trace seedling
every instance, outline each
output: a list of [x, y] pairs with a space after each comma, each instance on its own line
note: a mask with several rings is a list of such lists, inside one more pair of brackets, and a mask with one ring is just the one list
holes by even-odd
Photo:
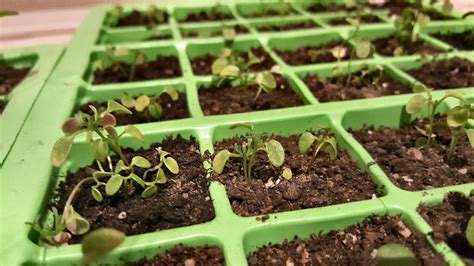
[[[166, 21], [166, 14], [165, 12], [160, 10], [154, 5], [150, 5], [147, 10], [147, 11], [141, 13], [142, 15], [145, 19], [145, 26], [150, 29], [156, 28], [157, 24], [165, 23]], [[123, 7], [119, 5], [116, 5], [111, 11], [111, 15], [115, 17], [119, 18], [123, 17]]]
[[466, 237], [467, 240], [471, 247], [474, 247], [474, 216], [471, 216], [468, 222], [465, 233]]
[[305, 132], [300, 136], [298, 145], [300, 153], [307, 154], [313, 146], [313, 153], [309, 165], [313, 163], [320, 151], [327, 153], [333, 161], [337, 158], [337, 143], [336, 139], [332, 133], [330, 128], [326, 127], [318, 127], [314, 134], [310, 132]]
[[166, 86], [160, 93], [156, 95], [151, 97], [146, 95], [142, 95], [135, 99], [127, 93], [125, 92], [121, 100], [122, 105], [128, 108], [134, 108], [138, 112], [145, 112], [151, 117], [158, 119], [162, 115], [163, 111], [162, 107], [159, 101], [160, 96], [164, 94], [168, 94], [173, 101], [177, 101], [179, 97], [178, 91], [170, 86]]
[[412, 266], [416, 266], [420, 265], [420, 264], [415, 254], [410, 249], [403, 245], [394, 243], [390, 243], [382, 246], [378, 248], [376, 257], [378, 265], [385, 266], [399, 265]]
[[[284, 161], [284, 150], [281, 144], [277, 141], [272, 139], [268, 141], [264, 141], [261, 136], [255, 133], [253, 125], [248, 123], [244, 123], [240, 124], [235, 124], [229, 127], [231, 129], [242, 127], [250, 131], [245, 140], [240, 144], [235, 143], [233, 152], [226, 150], [219, 151], [214, 158], [212, 163], [213, 171], [220, 175], [223, 172], [225, 165], [230, 158], [240, 158], [242, 162], [245, 180], [250, 180], [252, 173], [252, 169], [256, 162], [255, 157], [258, 152], [264, 152], [273, 166], [278, 167], [282, 166]], [[283, 175], [288, 177], [288, 171]]]
[[[135, 75], [137, 65], [146, 63], [148, 60], [146, 55], [142, 51], [138, 50], [130, 51], [129, 49], [121, 47], [122, 48], [117, 48], [114, 46], [106, 47], [105, 53], [106, 57], [98, 61], [98, 69], [104, 69], [108, 65], [114, 69], [120, 71], [123, 75], [127, 76], [129, 81], [134, 81]], [[119, 61], [119, 59], [125, 57], [129, 57], [131, 53], [133, 60], [131, 64], [130, 70], [122, 65]]]
[[451, 159], [453, 154], [460, 139], [464, 134], [468, 137], [471, 147], [474, 148], [474, 129], [467, 129], [468, 119], [474, 119], [474, 105], [472, 106], [465, 101], [461, 101], [463, 102], [459, 105], [454, 107], [448, 111], [447, 116], [447, 125], [449, 126], [451, 133], [451, 139], [448, 156], [448, 161]]
[[357, 73], [359, 73], [351, 78], [350, 77], [350, 82], [355, 85], [357, 86], [366, 84], [366, 79], [370, 80], [370, 83], [375, 84], [377, 84], [382, 77], [383, 75], [384, 69], [382, 65], [368, 65], [364, 64]]
[[[418, 40], [419, 36], [420, 28], [424, 27], [430, 22], [430, 17], [422, 13], [422, 8], [418, 8], [416, 6], [412, 7], [408, 7], [403, 10], [401, 16], [397, 17], [394, 23], [396, 30], [394, 36], [400, 43], [405, 44], [409, 44]], [[393, 51], [394, 55], [400, 55], [404, 53], [403, 46], [399, 46]]]
[[81, 247], [83, 255], [82, 262], [85, 265], [89, 264], [99, 259], [104, 257], [121, 244], [125, 239], [125, 234], [119, 231], [112, 228], [101, 228], [91, 232], [84, 236], [81, 242]]
[[228, 48], [224, 48], [220, 57], [212, 63], [213, 82], [217, 87], [221, 87], [225, 83], [229, 83], [233, 81], [237, 81], [239, 85], [246, 87], [250, 87], [254, 85], [257, 85], [258, 90], [253, 100], [256, 101], [260, 95], [262, 91], [268, 93], [276, 88], [276, 82], [272, 74], [267, 71], [255, 74], [250, 73], [249, 69], [252, 65], [260, 63], [262, 61], [250, 51], [248, 53], [248, 59], [247, 63], [242, 57], [234, 54], [232, 50]]

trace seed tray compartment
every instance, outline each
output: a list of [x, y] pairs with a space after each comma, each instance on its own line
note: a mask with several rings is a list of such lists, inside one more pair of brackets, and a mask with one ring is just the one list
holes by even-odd
[[[277, 48], [292, 49], [299, 42], [307, 45], [347, 37], [352, 28], [343, 26], [336, 29], [324, 23], [324, 19], [335, 14], [311, 13], [305, 10], [299, 1], [291, 4], [297, 15], [281, 18], [285, 22], [297, 19], [313, 20], [319, 27], [301, 31], [269, 32], [259, 33], [255, 26], [268, 18], [244, 18], [237, 8], [240, 3], [257, 6], [259, 1], [242, 1], [238, 3], [224, 0], [222, 4], [233, 15], [233, 20], [221, 22], [184, 23], [180, 21], [195, 7], [166, 0], [157, 5], [171, 14], [167, 22], [161, 26], [171, 32], [172, 39], [139, 42], [149, 34], [145, 27], [111, 27], [111, 5], [100, 6], [92, 10], [79, 29], [64, 56], [51, 76], [31, 111], [8, 157], [2, 166], [1, 193], [2, 212], [0, 216], [8, 227], [0, 227], [0, 237], [10, 240], [15, 249], [1, 248], [1, 260], [7, 264], [58, 265], [79, 263], [81, 256], [80, 245], [73, 245], [51, 249], [46, 249], [35, 244], [37, 237], [24, 222], [33, 221], [38, 214], [47, 218], [46, 204], [50, 199], [50, 193], [65, 172], [86, 165], [91, 161], [84, 138], [75, 140], [73, 155], [62, 169], [51, 168], [49, 157], [52, 145], [61, 134], [60, 127], [63, 121], [72, 114], [79, 105], [89, 101], [116, 98], [125, 90], [133, 95], [156, 92], [167, 85], [172, 85], [186, 94], [190, 118], [136, 125], [145, 136], [145, 147], [169, 135], [195, 136], [201, 152], [214, 150], [214, 141], [242, 133], [226, 129], [229, 125], [239, 122], [253, 122], [258, 132], [286, 135], [305, 132], [320, 123], [333, 127], [342, 145], [357, 162], [360, 168], [367, 171], [373, 182], [383, 186], [383, 197], [315, 208], [269, 214], [266, 221], [256, 220], [261, 216], [243, 217], [234, 214], [223, 185], [213, 180], [209, 189], [215, 214], [214, 220], [201, 224], [131, 236], [115, 251], [99, 263], [122, 264], [122, 259], [135, 260], [167, 250], [179, 243], [190, 245], [214, 244], [222, 249], [227, 265], [246, 265], [246, 255], [269, 242], [275, 243], [295, 235], [306, 238], [309, 234], [344, 228], [374, 213], [393, 215], [401, 214], [406, 221], [425, 234], [432, 230], [415, 211], [418, 204], [434, 198], [440, 198], [449, 191], [460, 191], [467, 195], [474, 187], [474, 183], [411, 192], [400, 189], [392, 183], [378, 165], [371, 165], [372, 158], [346, 129], [368, 123], [398, 127], [401, 120], [407, 118], [403, 114], [404, 105], [414, 94], [410, 94], [337, 102], [319, 103], [301, 79], [307, 73], [328, 76], [333, 67], [338, 66], [347, 71], [348, 62], [292, 66], [283, 62], [276, 52]], [[198, 100], [198, 87], [211, 81], [211, 76], [194, 75], [190, 63], [191, 58], [210, 52], [217, 55], [224, 42], [222, 37], [198, 38], [183, 38], [182, 29], [218, 28], [228, 25], [238, 25], [249, 28], [249, 33], [236, 36], [236, 45], [259, 44], [277, 64], [280, 73], [288, 79], [306, 105], [296, 107], [226, 115], [204, 116]], [[178, 58], [182, 75], [174, 78], [98, 85], [91, 84], [95, 58], [102, 53], [109, 42], [121, 42], [118, 46], [132, 49], [144, 49], [153, 55], [169, 50]], [[382, 57], [376, 54], [371, 59], [352, 61], [351, 72], [365, 63], [385, 65], [394, 77], [410, 85], [416, 81], [403, 70], [418, 64], [419, 56]], [[388, 19], [384, 24], [362, 26], [361, 31], [366, 37], [375, 38], [393, 28]], [[422, 37], [445, 49], [449, 57], [458, 56], [474, 61], [474, 51], [450, 51], [448, 46], [423, 33]], [[461, 262], [446, 245], [431, 243], [436, 251], [440, 252], [451, 266]], [[469, 102], [474, 103], [474, 88], [452, 89], [465, 95]], [[125, 13], [135, 9], [145, 11], [148, 5], [125, 5]], [[126, 146], [139, 148], [139, 143], [124, 139]], [[212, 8], [214, 1], [203, 1], [198, 5]], [[433, 97], [441, 97], [447, 90], [433, 91]], [[20, 209], [10, 203], [22, 197]], [[458, 20], [456, 25], [467, 25], [469, 20]], [[45, 116], [53, 105], [56, 114]], [[449, 101], [442, 109], [454, 106], [455, 102]], [[286, 232], [278, 236], [273, 232]], [[61, 95], [61, 101], [56, 100], [57, 95]], [[279, 21], [277, 16], [271, 21]], [[449, 21], [437, 23], [456, 23]]]

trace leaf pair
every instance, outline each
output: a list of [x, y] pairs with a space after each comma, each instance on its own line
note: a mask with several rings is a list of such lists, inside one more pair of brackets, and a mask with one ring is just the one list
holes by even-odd
[[175, 88], [170, 86], [166, 86], [157, 96], [150, 97], [146, 95], [142, 95], [135, 99], [127, 93], [124, 93], [124, 95], [121, 99], [121, 103], [126, 107], [130, 108], [134, 108], [137, 112], [141, 112], [146, 111], [152, 118], [158, 119], [162, 114], [163, 110], [161, 105], [159, 102], [159, 97], [164, 94], [168, 94], [173, 101], [178, 101], [179, 95]]
[[300, 136], [298, 145], [300, 153], [305, 154], [309, 151], [312, 146], [313, 148], [313, 153], [312, 160], [313, 162], [320, 150], [328, 154], [333, 161], [337, 158], [337, 142], [334, 136], [329, 134], [329, 129], [323, 128], [321, 130], [321, 134], [313, 134], [309, 132], [305, 132]]

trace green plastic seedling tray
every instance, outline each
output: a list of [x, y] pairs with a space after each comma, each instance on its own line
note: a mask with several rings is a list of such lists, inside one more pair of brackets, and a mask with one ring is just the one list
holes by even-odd
[[[367, 200], [309, 209], [270, 214], [265, 223], [253, 217], [240, 217], [233, 212], [223, 185], [213, 181], [210, 190], [215, 216], [213, 220], [202, 224], [127, 237], [122, 245], [99, 263], [120, 264], [124, 259], [131, 261], [154, 255], [168, 250], [178, 243], [195, 246], [206, 244], [217, 245], [222, 249], [227, 265], [246, 265], [246, 256], [264, 244], [280, 242], [295, 236], [306, 237], [310, 234], [342, 229], [356, 223], [373, 214], [401, 215], [406, 222], [425, 234], [432, 230], [415, 211], [420, 202], [439, 203], [446, 192], [459, 191], [467, 195], [474, 187], [472, 183], [413, 192], [403, 190], [393, 185], [378, 165], [369, 164], [374, 160], [346, 129], [359, 129], [365, 124], [399, 127], [401, 123], [413, 118], [403, 113], [404, 106], [412, 94], [339, 102], [319, 103], [301, 79], [309, 73], [328, 77], [336, 63], [315, 64], [300, 66], [289, 66], [279, 57], [274, 49], [289, 49], [304, 45], [313, 45], [348, 36], [352, 27], [344, 26], [333, 28], [323, 22], [327, 17], [341, 14], [313, 14], [305, 11], [304, 5], [299, 2], [292, 4], [297, 13], [294, 18], [279, 17], [245, 18], [239, 14], [236, 3], [229, 1], [220, 1], [235, 19], [223, 22], [181, 23], [182, 18], [193, 10], [202, 10], [213, 5], [214, 1], [202, 1], [199, 5], [177, 3], [167, 0], [158, 2], [158, 7], [171, 14], [168, 23], [160, 26], [171, 31], [172, 40], [141, 41], [149, 34], [144, 27], [113, 28], [109, 12], [113, 6], [107, 5], [94, 8], [78, 30], [72, 42], [39, 96], [1, 169], [1, 218], [5, 226], [0, 227], [1, 242], [0, 257], [3, 265], [66, 265], [79, 263], [82, 255], [79, 244], [50, 249], [38, 246], [35, 242], [37, 237], [24, 222], [33, 221], [39, 213], [47, 219], [46, 204], [50, 199], [50, 193], [67, 171], [74, 171], [91, 163], [92, 159], [84, 138], [76, 139], [70, 159], [60, 170], [51, 167], [49, 157], [52, 145], [61, 134], [61, 123], [74, 112], [78, 106], [90, 101], [119, 98], [125, 90], [133, 95], [156, 93], [169, 84], [186, 94], [190, 118], [136, 125], [145, 135], [145, 148], [169, 135], [181, 135], [186, 138], [193, 136], [197, 139], [201, 151], [214, 151], [213, 144], [222, 139], [242, 134], [242, 131], [228, 129], [229, 125], [239, 122], [253, 122], [257, 132], [282, 135], [299, 134], [319, 124], [330, 126], [335, 131], [339, 143], [382, 190], [383, 196]], [[303, 102], [304, 106], [238, 114], [204, 116], [198, 100], [198, 88], [211, 82], [211, 76], [194, 76], [189, 59], [208, 53], [217, 54], [224, 45], [222, 37], [202, 38], [182, 38], [181, 29], [221, 28], [226, 23], [238, 24], [249, 28], [249, 33], [236, 36], [235, 46], [238, 51], [258, 46], [267, 51]], [[143, 50], [150, 56], [172, 54], [178, 57], [182, 72], [181, 77], [114, 84], [92, 85], [93, 71], [99, 58], [109, 43], [119, 43], [126, 48]], [[409, 86], [417, 81], [404, 71], [416, 67], [418, 56], [385, 57], [375, 54], [371, 59], [353, 61], [351, 72], [364, 64], [381, 64], [387, 73]], [[296, 19], [314, 20], [319, 27], [300, 31], [258, 33], [254, 25], [264, 23], [283, 23]], [[386, 23], [362, 26], [361, 33], [370, 38], [375, 38], [392, 31], [393, 27], [385, 16]], [[431, 243], [450, 265], [463, 264], [446, 245]], [[474, 52], [451, 50], [447, 56], [460, 56], [474, 62]], [[474, 102], [474, 88], [452, 88], [458, 92], [464, 94], [470, 103]], [[421, 37], [448, 52], [449, 46], [423, 33]], [[124, 5], [124, 13], [134, 9], [146, 10], [148, 5]], [[126, 137], [122, 142], [126, 147], [139, 148], [138, 143]], [[446, 101], [441, 108], [442, 112], [455, 105], [456, 101]], [[446, 21], [457, 27], [467, 25], [468, 21]], [[432, 93], [436, 98], [444, 95], [445, 91], [436, 91]], [[258, 5], [259, 1], [244, 1], [248, 5]], [[340, 66], [347, 69], [347, 62], [342, 62]]]
[[7, 96], [0, 96], [3, 98], [9, 98], [7, 107], [0, 116], [0, 127], [2, 138], [0, 144], [0, 165], [2, 165], [10, 150], [31, 108], [55, 66], [63, 51], [63, 47], [50, 45], [48, 46], [40, 46], [36, 47], [12, 49], [1, 51], [6, 61], [7, 65], [15, 67], [31, 67], [30, 71], [24, 80], [16, 86], [14, 90]]

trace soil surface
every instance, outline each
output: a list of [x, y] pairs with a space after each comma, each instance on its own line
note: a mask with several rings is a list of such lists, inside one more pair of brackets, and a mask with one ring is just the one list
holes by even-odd
[[[160, 144], [152, 144], [150, 149], [134, 151], [130, 149], [123, 150], [125, 155], [130, 161], [133, 156], [139, 155], [147, 159], [155, 166], [159, 161], [158, 153], [155, 148], [162, 147], [163, 150], [170, 152], [172, 157], [177, 161], [180, 167], [179, 175], [175, 175], [165, 170], [168, 180], [165, 184], [159, 185], [158, 192], [150, 198], [146, 199], [140, 197], [143, 189], [134, 182], [123, 186], [115, 196], [106, 196], [104, 187], [100, 188], [104, 198], [101, 204], [92, 198], [90, 188], [95, 182], [86, 182], [73, 202], [74, 209], [90, 222], [92, 230], [103, 227], [114, 228], [128, 235], [133, 235], [202, 223], [212, 220], [215, 216], [208, 189], [210, 182], [205, 176], [206, 172], [203, 166], [198, 144], [194, 139], [186, 140], [178, 136], [174, 139], [168, 138]], [[55, 204], [61, 214], [67, 198], [75, 185], [81, 180], [91, 175], [93, 169], [98, 169], [95, 164], [90, 167], [83, 168], [75, 173], [68, 173], [65, 182], [60, 183], [59, 187], [55, 192]], [[69, 243], [78, 243], [82, 236], [75, 236]], [[144, 171], [143, 169], [137, 169], [136, 173], [141, 176]], [[113, 157], [114, 165], [118, 158]]]
[[474, 247], [470, 246], [465, 235], [467, 224], [469, 220], [474, 214], [474, 189], [468, 199], [461, 194], [456, 192], [448, 193], [442, 204], [432, 206], [420, 205], [418, 211], [433, 229], [432, 236], [436, 242], [444, 242], [450, 246], [459, 256], [463, 260], [466, 265], [474, 265]]
[[433, 34], [432, 36], [445, 42], [449, 44], [455, 48], [461, 50], [474, 50], [474, 30], [469, 30], [459, 33], [449, 32], [451, 33], [443, 33]]
[[126, 73], [123, 73], [117, 66], [111, 66], [105, 69], [96, 69], [94, 72], [94, 77], [93, 84], [100, 84], [119, 83], [135, 81], [140, 81], [157, 79], [172, 78], [181, 76], [181, 68], [177, 57], [173, 56], [157, 56], [154, 61], [149, 61], [143, 64], [136, 65], [135, 75], [133, 80], [129, 81], [129, 75], [132, 65], [125, 63], [119, 63]]
[[[331, 49], [338, 45], [341, 45], [341, 42], [332, 42], [317, 46], [306, 46], [300, 47], [295, 50], [280, 51], [276, 51], [279, 56], [289, 65], [299, 65], [312, 64], [332, 62], [336, 62], [338, 60], [331, 54]], [[328, 50], [320, 54], [313, 61], [309, 52], [312, 50], [316, 51], [320, 51], [326, 49]], [[351, 48], [347, 46], [346, 56], [340, 60], [345, 60], [349, 58], [351, 52]]]
[[[170, 120], [180, 119], [189, 117], [189, 113], [187, 105], [186, 96], [184, 93], [179, 93], [179, 97], [177, 101], [173, 101], [169, 95], [165, 94], [161, 95], [159, 99], [159, 102], [163, 110], [162, 115], [157, 119], [150, 116], [146, 111], [142, 112], [138, 112], [133, 108], [129, 108], [133, 113], [132, 115], [122, 114], [114, 114], [117, 121], [117, 125], [121, 125], [136, 124]], [[80, 106], [79, 110], [86, 113], [93, 114], [93, 113], [89, 107], [89, 105], [93, 105], [98, 109], [102, 108], [107, 109], [107, 102], [90, 102]], [[120, 99], [116, 99], [114, 100], [120, 103]], [[149, 95], [151, 97], [153, 96]]]
[[292, 23], [287, 24], [277, 25], [266, 25], [257, 27], [257, 30], [261, 32], [282, 31], [286, 31], [302, 29], [306, 29], [318, 27], [313, 21], [306, 21], [302, 22]]
[[194, 22], [213, 21], [226, 20], [233, 19], [233, 15], [217, 11], [211, 11], [205, 12], [207, 11], [201, 11], [201, 12], [189, 14], [185, 20], [183, 21], [188, 22]]
[[[219, 57], [215, 55], [208, 54], [203, 56], [195, 58], [191, 60], [191, 64], [193, 71], [195, 75], [212, 75], [212, 65], [214, 61]], [[276, 64], [267, 52], [261, 48], [252, 48], [251, 50], [254, 55], [262, 61], [261, 63], [255, 64], [249, 67], [250, 71], [258, 72], [263, 71], [269, 70]], [[248, 62], [248, 52], [246, 51], [244, 52], [239, 52], [239, 56], [245, 60], [245, 62]]]
[[255, 12], [246, 14], [239, 12], [242, 17], [251, 17], [255, 18], [259, 17], [276, 16], [280, 16], [293, 15], [298, 13], [295, 10], [289, 6], [288, 7], [283, 13], [282, 10], [279, 10], [276, 8], [262, 6], [260, 9], [264, 11], [259, 11]]
[[[293, 177], [290, 181], [280, 177], [283, 168], [276, 168], [272, 166], [265, 155], [259, 154], [254, 167], [251, 180], [246, 180], [242, 173], [242, 160], [232, 158], [226, 165], [223, 173], [219, 175], [214, 173], [214, 177], [225, 185], [228, 197], [236, 214], [243, 216], [250, 216], [325, 206], [355, 201], [370, 199], [376, 196], [381, 196], [375, 184], [371, 182], [371, 178], [366, 173], [359, 169], [355, 161], [350, 158], [346, 151], [339, 149], [338, 158], [333, 161], [325, 154], [321, 153], [310, 166], [311, 156], [300, 154], [298, 148], [299, 136], [282, 137], [278, 136], [272, 137], [281, 143], [285, 150], [285, 162], [283, 166], [292, 169]], [[216, 152], [225, 149], [232, 151], [235, 143], [242, 143], [243, 138], [234, 138], [215, 143]], [[311, 150], [308, 154], [312, 154]]]
[[419, 81], [432, 88], [437, 89], [462, 88], [465, 87], [474, 87], [474, 64], [465, 58], [455, 57], [450, 59], [441, 60], [424, 64], [418, 68], [410, 70], [407, 72]]
[[127, 265], [132, 266], [149, 266], [172, 265], [186, 265], [184, 266], [193, 265], [225, 265], [224, 260], [225, 262], [224, 256], [221, 250], [216, 246], [209, 246], [207, 245], [196, 247], [185, 246], [181, 244], [179, 244], [172, 249], [162, 254], [157, 255], [151, 259], [147, 259], [145, 258], [137, 262], [127, 263]]
[[3, 113], [4, 109], [6, 108], [7, 102], [3, 100], [0, 99], [0, 114]]
[[343, 231], [332, 231], [323, 236], [319, 236], [316, 231], [308, 240], [303, 240], [296, 238], [290, 241], [286, 240], [281, 244], [275, 244], [262, 247], [255, 252], [250, 254], [248, 258], [249, 265], [377, 265], [376, 256], [377, 249], [386, 244], [398, 243], [405, 246], [414, 252], [422, 265], [446, 265], [441, 256], [433, 251], [423, 234], [410, 229], [399, 217], [387, 217], [373, 216], [366, 219], [359, 225], [354, 225], [347, 228]]
[[389, 14], [390, 16], [396, 14], [396, 15], [400, 15], [405, 8], [410, 6], [410, 3], [405, 0], [387, 0], [383, 2], [385, 3], [378, 3], [380, 4], [374, 3], [368, 4], [367, 6], [373, 9], [387, 9], [389, 10]]
[[400, 42], [397, 38], [392, 35], [388, 37], [375, 39], [372, 43], [376, 48], [376, 53], [386, 56], [394, 56], [394, 50], [398, 47], [402, 47], [403, 51], [403, 55], [424, 54], [432, 54], [444, 51], [439, 48], [431, 46], [431, 45], [419, 39], [414, 42], [404, 43]]
[[[190, 31], [184, 32], [186, 31], [181, 30], [182, 35], [185, 37], [193, 38], [200, 37], [200, 32], [197, 30]], [[206, 31], [206, 36], [204, 37], [212, 37], [221, 36], [223, 35], [222, 30], [211, 30], [207, 31], [204, 29], [201, 31]], [[237, 34], [239, 34], [248, 33], [249, 31], [247, 28], [239, 25], [237, 25], [233, 27], [233, 28]]]
[[27, 67], [23, 68], [15, 68], [8, 66], [1, 66], [0, 69], [0, 95], [6, 95], [10, 93], [27, 75], [29, 72], [31, 68]]
[[273, 74], [277, 84], [275, 89], [269, 93], [262, 92], [255, 102], [254, 101], [258, 88], [256, 85], [248, 87], [240, 86], [235, 86], [233, 87], [230, 85], [218, 87], [213, 86], [207, 87], [201, 86], [199, 89], [199, 99], [201, 107], [205, 115], [212, 115], [238, 113], [282, 108], [289, 107], [299, 106], [304, 104], [285, 78], [279, 75]]
[[[340, 77], [321, 78], [317, 76], [309, 75], [304, 78], [304, 81], [315, 97], [321, 102], [341, 101], [355, 99], [361, 99], [385, 96], [390, 95], [397, 95], [412, 92], [411, 88], [402, 84], [398, 81], [393, 79], [388, 75], [384, 73], [379, 79], [375, 80], [373, 76], [361, 77], [361, 72], [357, 71], [352, 75], [349, 83], [347, 83], [347, 75]], [[347, 87], [346, 84], [350, 84]]]
[[162, 12], [164, 19], [164, 21], [159, 21], [156, 17], [152, 16], [146, 15], [136, 10], [133, 10], [130, 14], [124, 17], [120, 18], [116, 25], [117, 27], [134, 26], [144, 26], [156, 24], [167, 23], [168, 21], [169, 16], [167, 12]]
[[[416, 139], [423, 136], [415, 127], [425, 130], [428, 123], [426, 120], [418, 120], [410, 125], [400, 129], [381, 127], [375, 129], [371, 126], [357, 131], [352, 131], [353, 136], [358, 140], [371, 155], [389, 178], [394, 183], [399, 187], [406, 190], [414, 191], [467, 183], [474, 182], [474, 150], [470, 147], [466, 135], [460, 139], [453, 156], [448, 162], [447, 158], [450, 141], [450, 134], [448, 129], [440, 130], [437, 135], [436, 141], [427, 152], [425, 149], [420, 150], [415, 147], [415, 143]], [[436, 121], [445, 121], [446, 117], [436, 117]]]
[[[371, 14], [367, 14], [359, 17], [353, 17], [353, 19], [357, 19], [356, 18], [360, 19], [361, 24], [378, 23], [383, 22], [378, 16]], [[346, 18], [341, 18], [337, 19], [334, 19], [329, 21], [329, 24], [332, 25], [350, 25], [346, 20]]]
[[316, 13], [323, 12], [339, 12], [352, 11], [356, 9], [354, 8], [349, 8], [344, 5], [338, 5], [330, 4], [328, 5], [320, 3], [317, 3], [313, 4], [307, 8], [308, 11]]

